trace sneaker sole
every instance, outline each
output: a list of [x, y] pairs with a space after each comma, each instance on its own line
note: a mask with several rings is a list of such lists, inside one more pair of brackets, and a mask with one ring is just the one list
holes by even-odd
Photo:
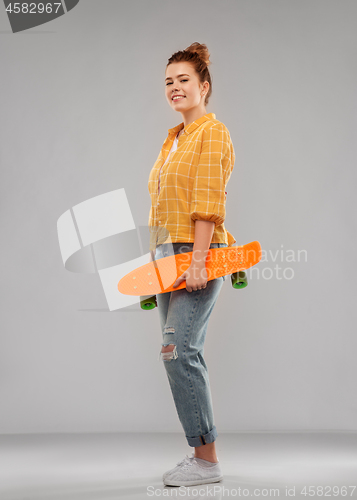
[[223, 479], [223, 475], [220, 476], [215, 478], [209, 478], [200, 480], [184, 481], [178, 481], [166, 479], [164, 479], [164, 484], [170, 486], [192, 486], [202, 484], [212, 483], [221, 481]]

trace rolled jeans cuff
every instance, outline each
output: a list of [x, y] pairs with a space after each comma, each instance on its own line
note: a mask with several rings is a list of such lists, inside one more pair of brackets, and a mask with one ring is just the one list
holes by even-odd
[[202, 435], [198, 437], [190, 437], [186, 436], [187, 441], [190, 447], [198, 447], [203, 445], [206, 444], [214, 442], [218, 435], [218, 433], [215, 424], [212, 429], [206, 434]]

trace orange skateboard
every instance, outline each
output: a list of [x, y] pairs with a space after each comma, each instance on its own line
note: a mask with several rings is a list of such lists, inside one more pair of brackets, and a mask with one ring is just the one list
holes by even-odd
[[[185, 281], [175, 288], [172, 287], [177, 278], [183, 274], [190, 266], [192, 259], [193, 251], [178, 254], [158, 259], [137, 268], [126, 275], [118, 282], [118, 289], [120, 293], [128, 295], [153, 297], [155, 294], [164, 293], [175, 291], [186, 287]], [[242, 246], [214, 248], [208, 250], [206, 261], [206, 268], [208, 281], [233, 273], [237, 275], [242, 275], [242, 271], [256, 265], [261, 259], [261, 246], [258, 241], [254, 241]]]

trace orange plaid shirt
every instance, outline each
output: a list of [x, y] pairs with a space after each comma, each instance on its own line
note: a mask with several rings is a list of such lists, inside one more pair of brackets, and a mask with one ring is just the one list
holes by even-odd
[[178, 139], [177, 149], [171, 153], [167, 162], [165, 163], [176, 135], [184, 126], [183, 122], [168, 130], [168, 136], [149, 175], [148, 187], [152, 203], [148, 222], [150, 233], [150, 250], [154, 250], [159, 243], [194, 242], [195, 226], [195, 220], [214, 221], [215, 225], [211, 243], [225, 243], [229, 246], [233, 246], [236, 241], [232, 234], [224, 228], [226, 196], [225, 189], [232, 172], [235, 160], [235, 153], [229, 132], [225, 125], [217, 119], [214, 113], [209, 113], [187, 125]]

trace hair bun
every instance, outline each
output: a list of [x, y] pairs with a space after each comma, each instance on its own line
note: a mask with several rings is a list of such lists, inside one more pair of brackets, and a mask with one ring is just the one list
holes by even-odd
[[185, 49], [185, 51], [193, 53], [196, 53], [201, 60], [208, 66], [211, 64], [210, 59], [209, 61], [210, 55], [207, 47], [205, 44], [201, 44], [197, 42], [193, 42], [190, 46]]

